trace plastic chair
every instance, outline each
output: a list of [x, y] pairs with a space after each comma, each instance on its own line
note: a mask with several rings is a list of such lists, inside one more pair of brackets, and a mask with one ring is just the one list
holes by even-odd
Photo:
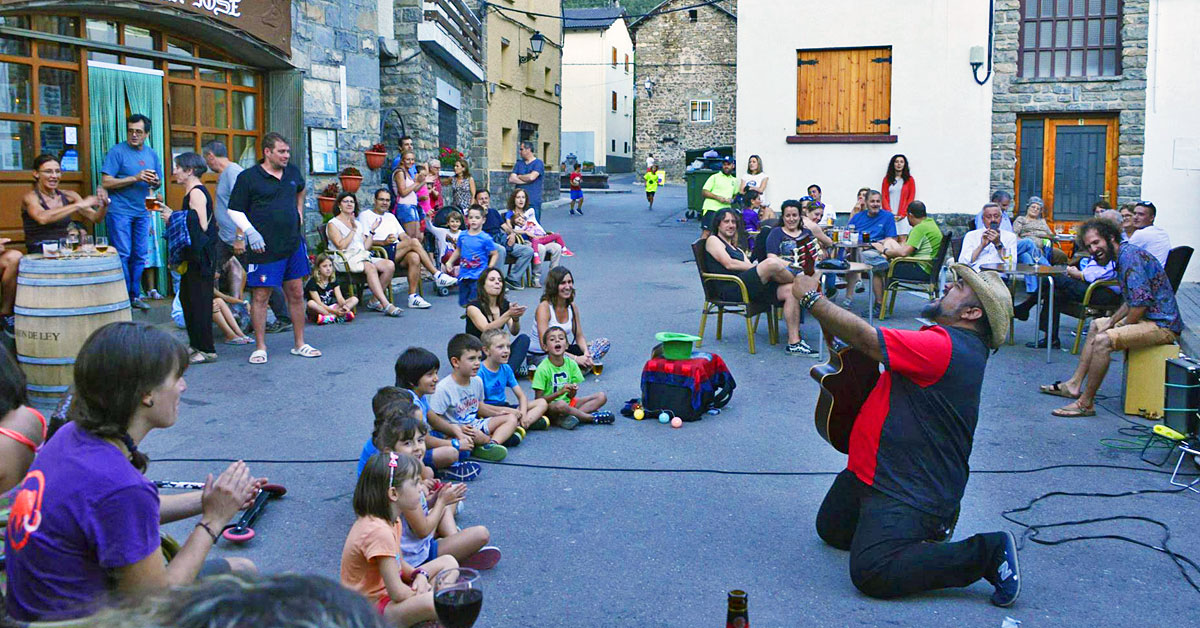
[[[756, 353], [755, 336], [760, 315], [766, 312], [768, 319], [768, 342], [773, 345], [778, 343], [778, 318], [776, 314], [776, 308], [751, 301], [744, 283], [737, 276], [705, 272], [704, 265], [705, 241], [701, 239], [694, 242], [691, 246], [705, 297], [698, 336], [702, 339], [696, 342], [697, 348], [702, 343], [707, 320], [709, 314], [716, 314], [717, 318], [716, 340], [721, 340], [723, 328], [723, 315], [728, 313], [744, 317], [746, 321], [749, 351], [750, 355]], [[718, 287], [723, 283], [735, 284], [740, 290], [740, 300], [725, 300], [718, 293]]]
[[[884, 291], [882, 303], [887, 304], [881, 308], [880, 321], [892, 314], [897, 293], [901, 291], [908, 292], [919, 292], [928, 295], [930, 300], [936, 299], [938, 295], [941, 270], [952, 243], [951, 233], [942, 232], [942, 241], [934, 257], [907, 256], [905, 257], [891, 258], [887, 275], [884, 279]], [[897, 266], [907, 265], [923, 270], [922, 262], [931, 264], [928, 278], [924, 280], [915, 280], [894, 277]]]

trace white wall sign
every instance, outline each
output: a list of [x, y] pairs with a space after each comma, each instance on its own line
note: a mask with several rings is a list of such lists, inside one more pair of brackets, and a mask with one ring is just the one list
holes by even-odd
[[439, 78], [436, 81], [437, 99], [456, 109], [461, 109], [461, 92], [448, 83]]

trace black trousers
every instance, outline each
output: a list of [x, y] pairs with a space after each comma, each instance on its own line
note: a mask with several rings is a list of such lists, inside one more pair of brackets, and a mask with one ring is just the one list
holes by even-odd
[[822, 503], [816, 522], [818, 535], [828, 544], [850, 552], [849, 570], [853, 584], [867, 596], [884, 599], [949, 587], [965, 587], [985, 577], [990, 579], [1003, 556], [1004, 533], [977, 534], [961, 542], [942, 543], [950, 535], [955, 522], [924, 513], [865, 484], [849, 470], [844, 470], [837, 477]]
[[[181, 278], [179, 295], [189, 339], [189, 345], [195, 350], [208, 353], [215, 353], [212, 316], [214, 292], [212, 272], [204, 273], [197, 264], [196, 270], [190, 269]], [[195, 262], [189, 262], [190, 267]]]
[[[1061, 304], [1068, 302], [1081, 303], [1090, 284], [1087, 282], [1070, 277], [1056, 277], [1054, 290], [1055, 306], [1055, 315], [1052, 325], [1051, 338], [1058, 338], [1059, 326], [1061, 315]], [[1094, 289], [1091, 300], [1092, 304], [1107, 306], [1118, 306], [1121, 302], [1121, 295], [1106, 287]], [[1039, 331], [1045, 332], [1047, 320], [1049, 314], [1048, 309], [1050, 291], [1044, 285], [1042, 291], [1042, 305], [1039, 323]]]

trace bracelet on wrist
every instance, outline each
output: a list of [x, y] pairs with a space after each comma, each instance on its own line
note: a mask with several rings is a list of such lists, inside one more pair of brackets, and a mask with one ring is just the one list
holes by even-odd
[[804, 294], [799, 301], [800, 307], [805, 310], [809, 310], [822, 296], [821, 291], [814, 289]]
[[218, 535], [203, 521], [198, 521], [195, 527], [199, 527], [206, 531], [211, 538], [214, 545], [218, 542]]

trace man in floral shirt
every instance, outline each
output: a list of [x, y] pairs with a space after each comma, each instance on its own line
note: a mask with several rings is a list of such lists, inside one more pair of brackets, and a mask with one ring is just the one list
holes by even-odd
[[1057, 417], [1095, 416], [1094, 397], [1107, 372], [1112, 351], [1170, 344], [1176, 342], [1184, 327], [1171, 284], [1163, 268], [1156, 258], [1145, 250], [1133, 244], [1121, 242], [1121, 233], [1118, 227], [1103, 219], [1091, 219], [1080, 227], [1081, 240], [1096, 263], [1103, 265], [1116, 260], [1116, 278], [1120, 285], [1123, 303], [1111, 317], [1096, 319], [1091, 323], [1087, 342], [1080, 356], [1078, 367], [1071, 379], [1040, 387], [1042, 393], [1075, 399], [1071, 403], [1052, 412]]

